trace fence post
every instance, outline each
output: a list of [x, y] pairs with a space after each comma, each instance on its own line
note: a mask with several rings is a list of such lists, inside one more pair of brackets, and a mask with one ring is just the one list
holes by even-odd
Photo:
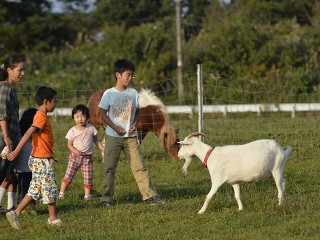
[[292, 109], [291, 118], [295, 118], [296, 106], [293, 106]]
[[261, 106], [258, 106], [257, 111], [257, 116], [260, 117], [261, 115]]
[[[198, 90], [198, 131], [199, 133], [203, 133], [203, 87], [202, 70], [202, 66], [201, 64], [197, 64], [197, 68]], [[203, 143], [203, 137], [201, 134], [200, 139]]]
[[223, 116], [226, 117], [227, 115], [228, 109], [227, 111], [227, 106], [224, 106], [223, 111]]

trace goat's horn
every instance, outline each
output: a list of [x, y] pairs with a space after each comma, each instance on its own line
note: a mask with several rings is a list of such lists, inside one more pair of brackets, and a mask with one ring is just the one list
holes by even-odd
[[192, 133], [186, 137], [189, 138], [194, 136], [195, 137], [196, 137], [201, 135], [205, 137], [207, 136], [202, 133], [196, 132], [194, 133]]

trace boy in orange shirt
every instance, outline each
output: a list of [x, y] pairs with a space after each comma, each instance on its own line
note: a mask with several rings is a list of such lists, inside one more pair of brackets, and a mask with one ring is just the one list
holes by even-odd
[[29, 166], [32, 172], [32, 178], [28, 192], [20, 203], [16, 210], [10, 211], [5, 215], [13, 228], [20, 230], [19, 218], [21, 213], [28, 205], [33, 200], [48, 205], [49, 218], [47, 223], [50, 225], [62, 225], [62, 221], [56, 217], [56, 200], [58, 189], [55, 176], [53, 163], [54, 159], [53, 148], [53, 134], [50, 120], [47, 115], [48, 112], [53, 112], [56, 104], [56, 98], [57, 92], [52, 88], [43, 86], [39, 88], [35, 95], [35, 99], [39, 107], [37, 112], [34, 117], [32, 125], [24, 135], [14, 151], [8, 154], [8, 160], [12, 161], [18, 156], [23, 146], [30, 138], [32, 135], [32, 146], [33, 146], [29, 162]]

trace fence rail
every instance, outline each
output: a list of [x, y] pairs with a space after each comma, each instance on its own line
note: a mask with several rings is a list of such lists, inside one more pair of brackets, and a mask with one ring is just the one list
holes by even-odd
[[[262, 112], [291, 112], [294, 119], [296, 112], [303, 112], [320, 111], [320, 103], [285, 103], [281, 104], [244, 104], [222, 105], [203, 105], [203, 113], [222, 113], [225, 117], [229, 113], [236, 113], [255, 112], [259, 117]], [[180, 105], [182, 106], [166, 106], [168, 114], [188, 114], [191, 116], [198, 111], [198, 106]], [[56, 108], [54, 112], [48, 115], [59, 117], [57, 116], [71, 116], [72, 108]]]

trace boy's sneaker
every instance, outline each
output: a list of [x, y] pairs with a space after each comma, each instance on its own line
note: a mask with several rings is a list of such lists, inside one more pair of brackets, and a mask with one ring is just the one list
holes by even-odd
[[59, 199], [57, 200], [63, 200], [65, 198], [65, 194], [61, 192], [60, 192], [57, 198]]
[[6, 213], [6, 217], [10, 223], [13, 228], [19, 230], [21, 229], [20, 225], [19, 218], [16, 214], [15, 211], [11, 211]]
[[85, 195], [84, 198], [85, 201], [87, 201], [91, 200], [93, 196], [90, 194], [89, 195]]
[[99, 204], [103, 205], [101, 206], [106, 208], [112, 206], [112, 202], [108, 201], [104, 201]]
[[147, 200], [145, 201], [148, 201], [150, 205], [163, 204], [165, 204], [165, 200], [161, 198], [157, 195], [158, 196], [154, 196], [150, 198]]
[[0, 212], [1, 216], [5, 217], [6, 216], [6, 212], [2, 207], [1, 205], [0, 207]]
[[59, 219], [58, 219], [51, 221], [49, 217], [47, 223], [48, 225], [57, 226], [61, 226], [62, 225], [62, 221]]

